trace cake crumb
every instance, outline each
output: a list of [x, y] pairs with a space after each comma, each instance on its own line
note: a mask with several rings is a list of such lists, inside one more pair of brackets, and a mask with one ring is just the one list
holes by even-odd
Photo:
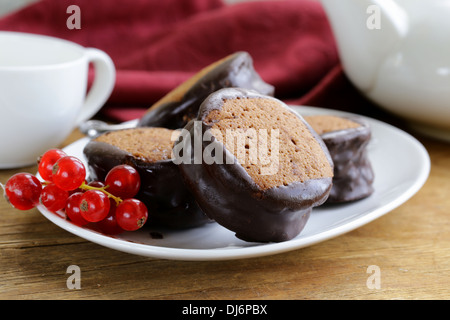
[[137, 158], [149, 162], [153, 162], [171, 159], [172, 155], [173, 140], [177, 137], [177, 131], [164, 128], [158, 128], [150, 127], [146, 128], [135, 128], [108, 132], [94, 139], [99, 142], [103, 142], [117, 147], [131, 154]]
[[[333, 177], [333, 171], [322, 145], [319, 143], [304, 121], [290, 110], [274, 99], [258, 98], [242, 98], [240, 99], [223, 99], [221, 109], [213, 109], [202, 119], [204, 123], [211, 126], [211, 132], [217, 131], [222, 133], [215, 137], [226, 146], [228, 151], [233, 154], [255, 183], [264, 190], [274, 187], [285, 186], [295, 182], [305, 182], [306, 180]], [[273, 174], [263, 174], [261, 169], [273, 160], [276, 155], [278, 169]], [[271, 138], [274, 132], [278, 135], [275, 140]], [[245, 147], [239, 150], [239, 144]], [[240, 142], [236, 139], [246, 140]], [[271, 143], [277, 142], [276, 146]], [[257, 154], [257, 161], [254, 160]], [[265, 135], [260, 135], [261, 131]]]

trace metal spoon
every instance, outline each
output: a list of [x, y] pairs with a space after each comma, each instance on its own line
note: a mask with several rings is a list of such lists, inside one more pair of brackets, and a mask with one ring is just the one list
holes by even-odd
[[105, 122], [97, 120], [90, 120], [83, 123], [79, 126], [79, 130], [88, 137], [93, 138], [105, 132], [132, 128], [136, 127], [136, 122], [126, 122], [118, 124], [109, 124]]

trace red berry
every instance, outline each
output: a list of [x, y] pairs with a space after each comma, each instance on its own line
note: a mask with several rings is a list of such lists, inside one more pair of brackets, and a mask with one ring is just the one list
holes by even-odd
[[71, 195], [70, 195], [67, 201], [65, 209], [66, 214], [68, 217], [70, 221], [79, 226], [83, 226], [89, 223], [89, 221], [85, 220], [81, 215], [80, 202], [83, 195], [83, 193], [82, 192], [78, 192]]
[[54, 184], [55, 183], [51, 183], [43, 188], [40, 198], [40, 202], [50, 211], [55, 212], [64, 208], [65, 208], [67, 200], [69, 196], [69, 192], [61, 189]]
[[128, 231], [132, 231], [136, 230], [140, 228], [144, 225], [147, 220], [148, 216], [148, 212], [145, 204], [140, 201], [136, 199], [126, 199], [120, 203], [117, 207], [116, 212], [116, 217], [118, 225], [123, 229]]
[[41, 182], [33, 175], [28, 173], [18, 173], [9, 178], [5, 186], [5, 195], [10, 204], [17, 209], [22, 210], [28, 210], [33, 208], [39, 204], [39, 199], [41, 194], [42, 188]]
[[60, 188], [64, 190], [69, 191], [77, 189], [85, 181], [86, 171], [84, 164], [78, 158], [71, 156], [66, 156], [59, 159], [55, 164], [52, 171], [53, 182]]
[[90, 222], [97, 222], [103, 219], [108, 215], [110, 208], [110, 201], [107, 195], [103, 192], [99, 190], [89, 190], [84, 193], [82, 197], [79, 205], [81, 212], [81, 216], [86, 220]]
[[88, 186], [99, 188], [101, 188], [105, 187], [105, 183], [104, 183], [100, 181], [95, 180], [90, 182], [89, 181]]
[[41, 177], [46, 181], [53, 181], [52, 174], [52, 170], [55, 163], [61, 158], [67, 155], [66, 154], [65, 152], [59, 149], [51, 149], [47, 151], [39, 158], [38, 163], [38, 171]]
[[140, 178], [139, 174], [136, 169], [129, 165], [118, 165], [110, 170], [106, 176], [105, 183], [108, 187], [107, 191], [114, 195], [123, 199], [131, 198], [135, 196], [138, 192], [140, 187]]
[[110, 210], [106, 218], [96, 223], [97, 230], [105, 234], [110, 235], [117, 235], [123, 232], [124, 230], [118, 225], [115, 213], [116, 209], [116, 204], [114, 200], [110, 198]]

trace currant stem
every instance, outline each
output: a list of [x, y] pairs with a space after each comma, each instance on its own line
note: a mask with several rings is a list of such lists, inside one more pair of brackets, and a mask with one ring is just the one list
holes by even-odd
[[119, 205], [123, 200], [119, 197], [117, 197], [105, 190], [106, 189], [109, 187], [108, 185], [104, 187], [96, 187], [90, 186], [86, 184], [83, 182], [81, 186], [79, 188], [83, 190], [98, 190], [104, 192], [108, 197], [113, 199], [116, 203], [116, 205]]

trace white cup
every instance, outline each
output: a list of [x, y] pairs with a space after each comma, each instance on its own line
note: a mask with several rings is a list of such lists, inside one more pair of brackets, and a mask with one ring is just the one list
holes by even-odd
[[[115, 85], [115, 70], [113, 62], [107, 54], [97, 49], [83, 47], [72, 42], [52, 37], [14, 32], [0, 32], [0, 169], [23, 167], [36, 163], [37, 158], [48, 149], [59, 146], [78, 125], [95, 115], [108, 99]], [[87, 91], [89, 63], [93, 65], [95, 72], [95, 77], [88, 93]]]

